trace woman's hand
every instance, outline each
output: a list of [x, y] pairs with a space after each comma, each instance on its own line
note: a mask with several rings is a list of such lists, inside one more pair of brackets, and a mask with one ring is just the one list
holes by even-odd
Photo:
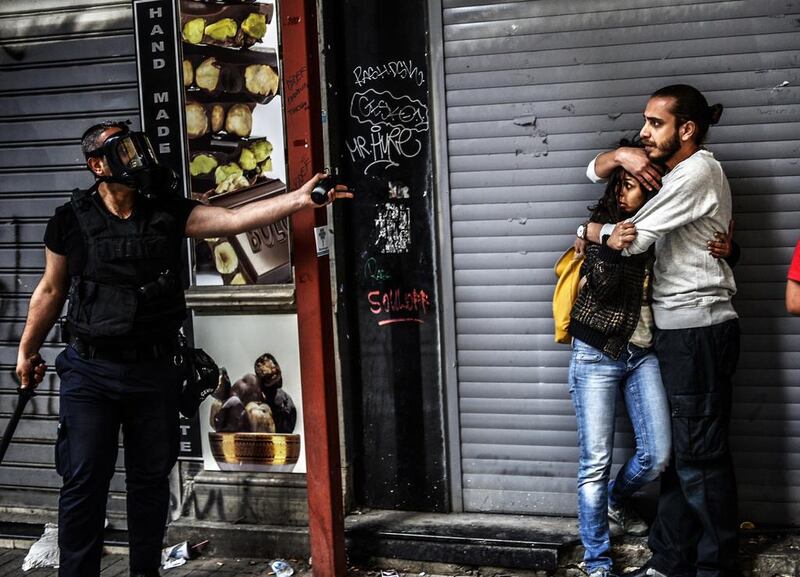
[[575, 256], [578, 257], [584, 256], [587, 243], [583, 238], [576, 237], [573, 246], [575, 252]]
[[636, 228], [634, 224], [629, 222], [619, 222], [615, 227], [607, 242], [607, 246], [615, 250], [622, 250], [630, 246], [635, 239], [637, 234]]
[[718, 231], [714, 233], [714, 238], [707, 242], [708, 251], [716, 259], [724, 259], [730, 256], [732, 252], [734, 220], [730, 220], [727, 233]]

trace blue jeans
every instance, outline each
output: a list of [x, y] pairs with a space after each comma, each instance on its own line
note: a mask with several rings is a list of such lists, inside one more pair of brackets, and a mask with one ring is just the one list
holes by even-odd
[[[620, 506], [629, 497], [647, 483], [656, 479], [668, 464], [671, 450], [670, 416], [657, 358], [651, 349], [643, 349], [629, 344], [617, 361], [578, 339], [574, 339], [569, 372], [570, 391], [577, 417], [580, 452], [578, 479], [578, 506], [580, 536], [586, 551], [584, 558], [587, 572], [602, 568], [611, 568], [609, 527], [607, 513], [607, 505]], [[636, 452], [620, 469], [615, 480], [609, 483], [614, 441], [617, 393], [621, 388], [636, 440]]]

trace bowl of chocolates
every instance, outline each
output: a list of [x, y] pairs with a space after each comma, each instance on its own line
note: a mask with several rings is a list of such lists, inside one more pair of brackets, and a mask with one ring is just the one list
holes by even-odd
[[273, 355], [265, 353], [255, 361], [254, 371], [231, 383], [226, 370], [221, 368], [219, 385], [212, 395], [209, 417], [212, 430], [208, 434], [211, 451], [220, 469], [227, 471], [248, 471], [291, 472], [299, 459], [301, 436], [293, 433], [298, 418], [294, 401], [282, 387], [282, 376], [280, 366]]

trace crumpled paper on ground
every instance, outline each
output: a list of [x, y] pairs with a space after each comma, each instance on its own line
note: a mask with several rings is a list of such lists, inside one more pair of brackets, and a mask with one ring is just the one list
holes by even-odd
[[184, 542], [165, 548], [162, 551], [161, 559], [162, 565], [162, 569], [168, 569], [184, 565], [192, 556], [188, 542], [184, 541]]
[[277, 559], [272, 561], [270, 565], [272, 569], [272, 573], [277, 577], [290, 577], [294, 574], [294, 570], [288, 562], [282, 559]]

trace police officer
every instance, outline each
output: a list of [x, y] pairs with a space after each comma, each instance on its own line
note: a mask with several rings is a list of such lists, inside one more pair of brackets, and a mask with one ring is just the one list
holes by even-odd
[[[233, 209], [207, 206], [176, 195], [157, 194], [164, 185], [165, 169], [159, 164], [145, 135], [118, 123], [102, 123], [86, 130], [81, 142], [87, 165], [97, 180], [90, 189], [74, 191], [71, 201], [57, 209], [45, 231], [46, 259], [44, 275], [33, 293], [19, 349], [16, 371], [22, 387], [35, 387], [44, 377], [46, 366], [38, 351], [69, 298], [66, 325], [68, 345], [54, 363], [61, 382], [56, 467], [63, 480], [59, 503], [60, 577], [90, 577], [99, 575], [107, 495], [116, 464], [119, 429], [123, 431], [131, 576], [157, 577], [169, 501], [168, 477], [178, 455], [178, 396], [182, 378], [174, 362], [178, 330], [187, 315], [180, 278], [182, 239], [230, 236], [273, 223], [302, 209], [320, 205], [312, 202], [311, 191], [324, 174], [316, 175], [298, 190]], [[330, 189], [326, 203], [353, 196], [344, 185]]]

